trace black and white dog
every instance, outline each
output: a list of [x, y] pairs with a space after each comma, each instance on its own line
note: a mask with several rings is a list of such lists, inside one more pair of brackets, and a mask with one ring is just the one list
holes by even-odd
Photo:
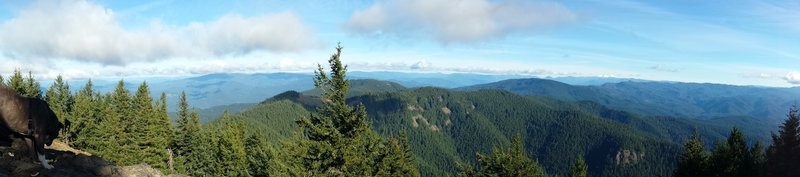
[[64, 126], [58, 119], [55, 114], [49, 107], [48, 103], [40, 99], [23, 97], [12, 90], [0, 84], [0, 142], [5, 141], [9, 142], [16, 138], [25, 140], [26, 143], [31, 152], [31, 158], [37, 157], [44, 168], [49, 169], [55, 168], [46, 161], [44, 149], [45, 145], [51, 145], [54, 139], [58, 136], [59, 132]]

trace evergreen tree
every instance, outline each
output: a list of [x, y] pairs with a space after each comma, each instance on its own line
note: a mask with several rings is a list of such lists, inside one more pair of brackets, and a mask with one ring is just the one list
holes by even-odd
[[148, 153], [161, 156], [163, 158], [159, 158], [160, 162], [156, 162], [165, 165], [160, 168], [164, 173], [175, 173], [174, 168], [171, 163], [169, 145], [172, 140], [173, 131], [167, 108], [167, 99], [166, 94], [162, 92], [159, 99], [154, 106], [155, 110], [154, 114], [148, 122], [147, 133], [148, 133], [147, 137], [151, 137], [150, 141], [152, 147]]
[[570, 177], [587, 177], [588, 175], [588, 167], [583, 157], [581, 157], [583, 156], [579, 157], [573, 165], [571, 169]]
[[314, 85], [322, 91], [323, 106], [317, 110], [317, 114], [311, 114], [310, 118], [302, 117], [298, 120], [298, 124], [301, 129], [301, 136], [295, 142], [287, 148], [299, 149], [291, 154], [298, 160], [285, 161], [274, 165], [270, 164], [270, 168], [280, 168], [273, 170], [278, 174], [287, 174], [295, 176], [375, 176], [378, 171], [377, 166], [381, 165], [385, 159], [380, 156], [381, 152], [389, 150], [382, 146], [383, 141], [369, 126], [366, 119], [366, 110], [362, 105], [352, 106], [346, 104], [345, 100], [349, 87], [349, 82], [346, 78], [346, 67], [342, 64], [340, 59], [342, 47], [338, 46], [335, 52], [328, 61], [330, 68], [330, 76], [326, 73], [320, 64], [315, 72]]
[[766, 155], [766, 164], [768, 176], [775, 177], [791, 177], [800, 176], [800, 168], [797, 167], [798, 162], [800, 162], [800, 119], [798, 116], [798, 108], [795, 106], [790, 109], [786, 119], [780, 128], [778, 136], [773, 133], [772, 138], [772, 143], [768, 148]]
[[677, 167], [674, 172], [674, 177], [690, 177], [709, 176], [708, 169], [708, 156], [705, 150], [698, 134], [696, 130], [692, 136], [689, 141], [684, 144], [684, 150], [678, 159], [678, 163]]
[[272, 158], [271, 149], [265, 138], [261, 131], [257, 131], [257, 132], [247, 137], [245, 141], [245, 145], [248, 163], [249, 172], [252, 176], [257, 177], [265, 177], [269, 176], [269, 162]]
[[414, 161], [412, 152], [410, 151], [407, 134], [404, 130], [400, 135], [400, 137], [393, 137], [388, 139], [384, 146], [388, 149], [380, 154], [381, 162], [378, 167], [376, 174], [376, 176], [411, 176], [416, 177], [420, 176], [419, 172]]
[[507, 149], [498, 149], [497, 147], [493, 148], [492, 156], [485, 156], [478, 153], [477, 155], [481, 168], [477, 171], [471, 171], [469, 167], [466, 171], [462, 171], [458, 176], [497, 176], [520, 177], [524, 176], [541, 177], [546, 176], [545, 172], [539, 165], [537, 161], [528, 157], [524, 150], [521, 136], [518, 134], [513, 137], [511, 146]]
[[15, 91], [19, 94], [24, 96], [28, 95], [27, 92], [27, 86], [23, 77], [21, 73], [18, 69], [15, 69], [13, 74], [9, 78], [7, 86], [11, 89]]
[[132, 117], [131, 93], [124, 87], [124, 82], [120, 80], [115, 89], [107, 98], [107, 106], [104, 112], [104, 119], [98, 129], [100, 136], [100, 142], [98, 142], [103, 144], [99, 147], [100, 155], [106, 159], [119, 164], [132, 164], [133, 160], [141, 157], [131, 152], [133, 141], [128, 133], [130, 121], [127, 119]]
[[[59, 75], [54, 82], [48, 89], [46, 92], [45, 99], [48, 103], [51, 108], [58, 118], [60, 122], [64, 123], [67, 125], [71, 126], [71, 119], [72, 105], [74, 102], [73, 96], [70, 92], [68, 83], [64, 82], [63, 78]], [[71, 133], [66, 127], [58, 137], [66, 143], [71, 145], [69, 137], [73, 136], [69, 134]]]
[[182, 92], [179, 98], [178, 109], [178, 117], [173, 138], [171, 145], [171, 149], [175, 154], [176, 170], [182, 174], [188, 174], [194, 176], [202, 176], [207, 173], [204, 162], [209, 162], [208, 158], [204, 156], [208, 154], [206, 150], [212, 148], [207, 146], [209, 142], [208, 136], [201, 136], [201, 127], [199, 121], [199, 115], [195, 112], [189, 110], [189, 106], [185, 92]]
[[721, 177], [744, 177], [761, 176], [759, 175], [761, 165], [756, 163], [758, 157], [764, 154], [752, 154], [755, 152], [764, 152], [762, 151], [748, 148], [743, 134], [739, 128], [734, 128], [730, 134], [726, 142], [717, 144], [710, 158], [712, 164], [710, 166], [710, 173], [714, 173], [714, 175]]
[[98, 106], [96, 105], [99, 101], [93, 89], [93, 85], [91, 80], [89, 80], [82, 89], [77, 92], [74, 98], [74, 104], [72, 104], [72, 115], [71, 126], [65, 127], [68, 137], [65, 139], [71, 140], [69, 144], [72, 146], [87, 149], [91, 149], [89, 140], [93, 137], [97, 136], [96, 131], [98, 128], [98, 124], [102, 119], [98, 116], [99, 114]]
[[4, 77], [3, 78], [2, 74], [0, 74], [0, 86], [5, 86]]
[[219, 141], [216, 148], [217, 156], [217, 161], [221, 163], [221, 168], [218, 175], [231, 176], [250, 176], [247, 156], [243, 139], [244, 134], [243, 129], [244, 126], [241, 121], [230, 116], [229, 115], [227, 110], [225, 110], [221, 118], [225, 123], [222, 128], [218, 130], [219, 134]]
[[137, 152], [137, 154], [141, 154], [141, 157], [137, 163], [144, 162], [159, 170], [163, 171], [167, 171], [167, 165], [168, 157], [166, 145], [166, 134], [157, 134], [164, 132], [159, 130], [169, 126], [160, 120], [164, 115], [160, 114], [160, 109], [155, 108], [147, 83], [143, 82], [138, 88], [133, 103], [134, 116], [128, 119], [133, 122], [129, 128], [129, 133], [134, 141], [135, 145], [133, 151]]
[[31, 72], [29, 72], [27, 77], [24, 81], [25, 86], [24, 87], [25, 92], [24, 96], [32, 98], [36, 98], [40, 99], [42, 98], [41, 89], [39, 82], [34, 79]]
[[298, 122], [300, 126], [304, 128], [304, 134], [309, 146], [307, 153], [299, 157], [304, 159], [304, 168], [311, 176], [364, 176], [371, 173], [371, 164], [366, 163], [369, 157], [364, 148], [366, 143], [361, 140], [368, 129], [365, 118], [366, 114], [363, 107], [352, 108], [345, 103], [345, 95], [349, 87], [349, 82], [345, 77], [346, 67], [340, 62], [341, 47], [337, 47], [337, 51], [329, 60], [331, 71], [331, 77], [327, 75], [321, 66], [319, 65], [314, 82], [316, 87], [323, 90], [324, 107], [317, 110], [318, 114], [313, 114], [308, 118], [303, 117]]

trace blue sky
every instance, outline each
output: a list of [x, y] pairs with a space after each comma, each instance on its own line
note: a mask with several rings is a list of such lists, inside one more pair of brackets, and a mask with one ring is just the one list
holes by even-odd
[[800, 1], [764, 1], [756, 0], [702, 1], [684, 0], [664, 1], [590, 0], [556, 1], [416, 0], [354, 1], [114, 1], [12, 1], [0, 2], [0, 63], [0, 74], [6, 75], [17, 68], [34, 72], [38, 77], [51, 78], [59, 74], [73, 79], [112, 77], [180, 76], [224, 72], [271, 72], [286, 71], [309, 72], [319, 63], [324, 63], [339, 41], [345, 47], [343, 59], [352, 70], [426, 72], [468, 72], [492, 74], [519, 74], [537, 76], [596, 76], [744, 85], [793, 86], [800, 83]]

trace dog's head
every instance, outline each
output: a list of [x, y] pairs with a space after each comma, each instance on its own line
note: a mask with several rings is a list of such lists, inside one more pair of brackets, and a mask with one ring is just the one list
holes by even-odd
[[48, 103], [42, 100], [38, 99], [31, 99], [32, 103], [31, 104], [32, 108], [31, 108], [34, 121], [36, 122], [34, 126], [37, 126], [36, 129], [39, 129], [42, 134], [38, 135], [45, 141], [43, 143], [48, 146], [52, 144], [53, 140], [57, 138], [60, 131], [64, 126], [58, 119], [56, 115], [50, 108]]

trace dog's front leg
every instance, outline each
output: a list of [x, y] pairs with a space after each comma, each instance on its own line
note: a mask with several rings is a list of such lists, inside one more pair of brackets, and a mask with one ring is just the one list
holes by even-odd
[[45, 156], [43, 146], [44, 148], [44, 146], [41, 141], [36, 141], [36, 136], [33, 136], [33, 138], [26, 138], [26, 144], [27, 142], [29, 148], [32, 152], [31, 151], [32, 156], [30, 157], [37, 157], [41, 164], [45, 169], [52, 169], [55, 167], [51, 165], [50, 165], [46, 159]]

